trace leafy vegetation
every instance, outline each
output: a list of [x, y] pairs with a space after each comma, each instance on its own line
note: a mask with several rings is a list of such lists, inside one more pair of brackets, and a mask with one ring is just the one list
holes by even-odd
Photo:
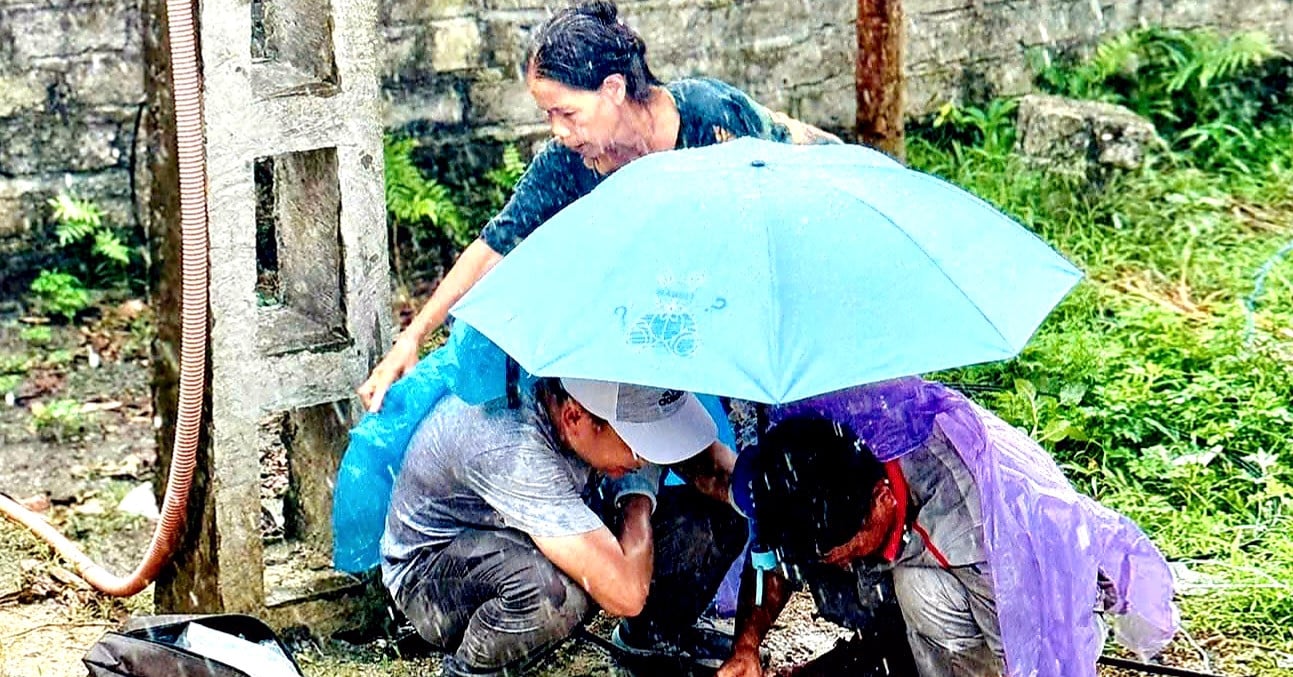
[[1087, 278], [1055, 311], [1017, 360], [942, 373], [939, 377], [959, 385], [1049, 445], [1077, 485], [1140, 522], [1168, 556], [1213, 579], [1204, 592], [1180, 600], [1191, 632], [1245, 638], [1260, 665], [1276, 673], [1274, 650], [1293, 653], [1293, 403], [1293, 258], [1286, 258], [1293, 230], [1293, 104], [1287, 89], [1290, 62], [1252, 33], [1225, 39], [1210, 33], [1145, 29], [1108, 41], [1088, 61], [1055, 63], [1042, 70], [1040, 82], [1054, 92], [1123, 104], [1153, 119], [1166, 143], [1142, 169], [1114, 176], [1099, 189], [1031, 166], [1013, 153], [1013, 104], [1001, 100], [981, 107], [949, 107], [910, 136], [908, 152], [913, 165], [949, 179], [998, 205], [1051, 243], [1087, 272]]
[[[1057, 59], [1042, 67], [1038, 82], [1048, 91], [1076, 98], [1101, 100], [1121, 104], [1150, 119], [1184, 159], [1200, 166], [1249, 172], [1262, 171], [1251, 163], [1256, 159], [1277, 163], [1286, 172], [1293, 164], [1293, 133], [1289, 130], [1293, 119], [1293, 88], [1293, 67], [1264, 34], [1248, 32], [1225, 37], [1208, 30], [1187, 31], [1145, 27], [1101, 43], [1089, 60], [1075, 62], [1070, 58]], [[1268, 146], [1280, 147], [1273, 153]]]
[[33, 304], [37, 312], [49, 315], [62, 315], [69, 323], [92, 302], [87, 283], [96, 289], [136, 287], [142, 279], [142, 257], [127, 243], [123, 232], [106, 222], [102, 212], [94, 203], [68, 194], [61, 194], [48, 201], [54, 223], [54, 233], [61, 251], [61, 262], [57, 269], [42, 270], [30, 286]]
[[84, 412], [81, 403], [73, 399], [60, 398], [46, 403], [38, 403], [32, 407], [32, 425], [40, 438], [60, 441], [81, 437], [92, 425], [92, 417]]
[[385, 192], [393, 267], [400, 281], [412, 277], [405, 260], [418, 270], [428, 270], [448, 259], [446, 249], [456, 252], [472, 242], [487, 219], [503, 206], [527, 166], [515, 146], [504, 147], [499, 165], [487, 171], [468, 185], [449, 185], [426, 175], [413, 158], [418, 145], [414, 139], [387, 135], [384, 145], [386, 179]]
[[52, 330], [48, 326], [40, 325], [33, 325], [20, 330], [19, 337], [24, 341], [34, 346], [43, 346], [49, 344], [53, 338]]
[[130, 267], [137, 257], [126, 243], [122, 233], [104, 221], [102, 212], [95, 204], [68, 194], [61, 194], [48, 201], [55, 223], [55, 234], [60, 245], [69, 259], [69, 268], [84, 281], [95, 286], [124, 285], [128, 280]]
[[30, 289], [34, 297], [35, 306], [38, 311], [47, 314], [61, 315], [70, 323], [76, 315], [90, 304], [90, 295], [77, 277], [69, 273], [43, 270], [31, 284]]
[[451, 242], [459, 247], [465, 247], [474, 236], [465, 225], [459, 209], [453, 201], [450, 189], [431, 178], [426, 178], [412, 160], [412, 152], [416, 144], [414, 139], [387, 136], [384, 144], [386, 205], [394, 228], [413, 228], [428, 225], [441, 230]]

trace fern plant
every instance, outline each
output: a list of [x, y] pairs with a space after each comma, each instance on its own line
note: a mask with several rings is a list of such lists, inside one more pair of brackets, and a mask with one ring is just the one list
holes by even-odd
[[1106, 101], [1123, 105], [1152, 120], [1160, 133], [1184, 157], [1203, 166], [1248, 171], [1253, 163], [1266, 163], [1269, 150], [1255, 140], [1270, 135], [1259, 128], [1274, 116], [1287, 122], [1293, 115], [1293, 99], [1288, 88], [1267, 73], [1268, 64], [1288, 61], [1265, 34], [1254, 32], [1223, 36], [1209, 30], [1187, 30], [1144, 28], [1104, 40], [1084, 62], [1046, 63], [1039, 68], [1038, 81], [1044, 90], [1075, 98]]
[[[428, 224], [438, 229], [457, 247], [465, 247], [475, 237], [454, 201], [450, 190], [433, 179], [427, 178], [413, 161], [412, 154], [416, 144], [413, 139], [388, 136], [384, 141], [385, 179], [385, 197], [393, 234], [402, 229], [417, 230]], [[396, 246], [398, 238], [393, 238], [392, 246]], [[415, 237], [413, 241], [416, 246], [420, 239]]]
[[89, 201], [81, 200], [64, 193], [50, 199], [47, 204], [52, 207], [55, 224], [55, 233], [60, 246], [65, 246], [82, 240], [94, 234], [102, 225], [102, 214], [98, 207]]
[[87, 277], [100, 284], [122, 283], [128, 280], [132, 259], [131, 250], [118, 232], [104, 221], [101, 209], [92, 202], [66, 193], [62, 193], [50, 199], [47, 204], [52, 208], [55, 235], [71, 267], [77, 268]]
[[504, 204], [525, 171], [527, 166], [521, 156], [519, 149], [513, 145], [504, 146], [500, 165], [486, 172], [485, 176], [495, 191], [494, 202], [499, 209]]
[[[414, 278], [434, 276], [438, 270], [451, 263], [456, 252], [469, 245], [478, 236], [478, 227], [501, 209], [527, 168], [520, 151], [514, 146], [504, 146], [500, 163], [487, 171], [465, 175], [448, 174], [442, 177], [432, 177], [424, 173], [414, 158], [419, 144], [415, 139], [389, 134], [384, 138], [385, 192], [392, 262], [397, 278], [404, 282], [413, 282], [406, 273], [412, 272]], [[413, 270], [405, 271], [407, 262]]]

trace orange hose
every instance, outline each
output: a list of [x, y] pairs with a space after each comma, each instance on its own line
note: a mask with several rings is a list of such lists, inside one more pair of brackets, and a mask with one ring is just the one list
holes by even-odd
[[207, 187], [202, 120], [201, 85], [193, 0], [167, 0], [166, 7], [173, 78], [180, 202], [182, 300], [180, 370], [176, 431], [171, 465], [160, 519], [143, 560], [129, 577], [118, 577], [91, 560], [76, 544], [60, 534], [41, 517], [0, 494], [0, 514], [27, 527], [51, 545], [87, 583], [105, 594], [124, 597], [134, 595], [149, 585], [170, 559], [184, 524], [201, 429], [207, 344], [208, 304], [208, 260]]

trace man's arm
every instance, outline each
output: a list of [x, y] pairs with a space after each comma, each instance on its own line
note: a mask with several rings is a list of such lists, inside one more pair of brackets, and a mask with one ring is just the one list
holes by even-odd
[[[789, 599], [791, 588], [788, 582], [775, 571], [760, 571], [748, 566], [743, 571], [739, 596], [733, 654], [718, 671], [716, 677], [759, 677], [763, 674], [759, 651], [759, 647]], [[763, 575], [763, 597], [761, 605], [755, 606], [755, 575]]]
[[705, 450], [686, 461], [670, 466], [675, 471], [690, 482], [702, 493], [724, 503], [729, 503], [731, 478], [737, 455], [723, 443], [716, 441]]
[[601, 608], [612, 615], [630, 617], [640, 614], [646, 600], [652, 575], [653, 553], [650, 500], [646, 496], [635, 495], [627, 498], [624, 504], [624, 526], [618, 541], [607, 527], [574, 536], [532, 538], [540, 551], [560, 569], [583, 587]]

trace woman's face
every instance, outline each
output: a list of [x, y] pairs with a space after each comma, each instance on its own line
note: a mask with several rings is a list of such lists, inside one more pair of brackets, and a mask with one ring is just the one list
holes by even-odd
[[554, 80], [542, 77], [531, 71], [527, 78], [528, 88], [538, 106], [544, 113], [556, 140], [569, 149], [581, 155], [589, 167], [613, 149], [616, 132], [620, 125], [625, 99], [621, 76], [610, 76], [599, 89], [592, 91], [570, 87]]

